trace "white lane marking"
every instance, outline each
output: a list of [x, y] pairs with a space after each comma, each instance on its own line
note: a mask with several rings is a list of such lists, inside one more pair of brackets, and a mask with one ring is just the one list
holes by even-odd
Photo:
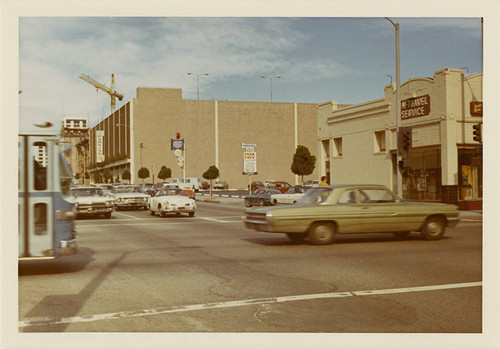
[[55, 319], [47, 318], [37, 318], [36, 320], [20, 321], [19, 328], [44, 325], [45, 326], [86, 322], [92, 322], [102, 320], [122, 319], [136, 317], [193, 311], [237, 307], [253, 305], [260, 305], [309, 300], [335, 298], [341, 298], [357, 296], [383, 295], [392, 294], [430, 291], [474, 287], [478, 287], [482, 286], [482, 282], [472, 282], [468, 283], [461, 283], [403, 288], [359, 291], [351, 291], [327, 293], [303, 295], [277, 297], [209, 303], [179, 306], [174, 306], [155, 308], [137, 311], [128, 311], [82, 316], [67, 317]]
[[132, 218], [138, 220], [143, 220], [143, 218], [139, 218], [134, 216], [125, 214], [120, 212], [121, 213], [119, 213], [115, 211], [114, 214], [121, 215]]
[[225, 223], [228, 222], [214, 217], [198, 217], [198, 219], [208, 220], [208, 221], [221, 223]]
[[[77, 230], [83, 228], [87, 228], [87, 227], [91, 228], [98, 227], [112, 227], [114, 228], [128, 226], [137, 226], [160, 225], [175, 225], [198, 224], [218, 224], [222, 223], [227, 224], [236, 223], [241, 224], [242, 220], [241, 219], [233, 221], [223, 221], [211, 220], [205, 219], [207, 220], [190, 221], [184, 220], [181, 222], [177, 222], [159, 221], [151, 223], [126, 223], [114, 224], [110, 223], [98, 224], [93, 224], [77, 225]], [[166, 217], [165, 220], [169, 220]]]

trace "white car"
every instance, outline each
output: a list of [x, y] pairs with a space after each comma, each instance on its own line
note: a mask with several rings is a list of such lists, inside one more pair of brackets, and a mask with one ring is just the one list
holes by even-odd
[[77, 216], [86, 215], [98, 215], [103, 214], [107, 218], [111, 218], [111, 215], [114, 210], [113, 200], [105, 196], [103, 191], [101, 188], [93, 187], [79, 187], [71, 189], [71, 196], [67, 200], [75, 204]]
[[306, 188], [298, 186], [294, 186], [289, 189], [286, 193], [282, 194], [275, 194], [271, 195], [271, 202], [273, 205], [282, 204], [295, 204], [306, 192], [308, 188]]
[[134, 208], [147, 209], [150, 197], [149, 195], [142, 192], [139, 186], [131, 185], [122, 185], [113, 187], [112, 191], [108, 196], [113, 199], [116, 210], [123, 208]]
[[158, 191], [155, 196], [151, 197], [149, 203], [149, 208], [151, 215], [156, 215], [158, 212], [162, 217], [169, 213], [174, 213], [179, 216], [182, 213], [187, 213], [191, 217], [195, 216], [196, 204], [195, 200], [189, 198], [185, 192], [185, 191], [179, 188], [165, 188]]

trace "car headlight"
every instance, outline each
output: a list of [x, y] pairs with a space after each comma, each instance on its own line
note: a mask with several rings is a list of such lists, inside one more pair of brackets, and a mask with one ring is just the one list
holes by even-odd
[[266, 214], [266, 218], [271, 218], [272, 216], [272, 212], [271, 211], [267, 211]]

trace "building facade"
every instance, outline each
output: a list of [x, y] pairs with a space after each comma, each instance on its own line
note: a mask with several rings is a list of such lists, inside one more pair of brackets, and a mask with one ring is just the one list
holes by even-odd
[[[157, 176], [162, 166], [172, 169], [172, 178], [193, 177], [202, 178], [203, 173], [213, 164], [220, 170], [220, 179], [226, 181], [231, 188], [246, 189], [251, 180], [284, 180], [293, 184], [298, 183], [299, 178], [292, 173], [290, 168], [296, 147], [302, 145], [308, 147], [312, 154], [317, 156], [317, 104], [225, 101], [183, 100], [181, 89], [156, 88], [138, 87], [137, 96], [96, 125], [89, 129], [89, 173], [92, 181], [95, 174], [107, 171], [114, 179], [118, 177], [123, 178], [124, 171], [129, 171], [131, 176], [130, 182], [138, 184], [144, 181], [138, 177], [139, 168], [147, 168], [151, 174], [144, 182], [159, 182]], [[243, 174], [243, 151], [242, 144], [254, 144], [257, 157], [257, 174], [250, 176]], [[178, 166], [178, 158], [171, 149], [171, 140], [176, 138], [177, 132], [184, 141], [183, 168]], [[305, 179], [318, 179], [317, 170]]]
[[341, 106], [332, 101], [320, 104], [318, 110], [318, 149], [320, 174], [328, 176], [330, 183], [335, 184], [359, 182], [384, 184], [396, 191], [397, 181], [397, 166], [401, 166], [403, 183], [402, 194], [404, 199], [438, 201], [458, 204], [462, 209], [480, 209], [482, 205], [482, 142], [474, 141], [474, 125], [482, 126], [482, 74], [466, 76], [458, 69], [443, 69], [435, 72], [433, 78], [420, 78], [410, 79], [401, 85], [401, 127], [409, 127], [412, 148], [402, 153], [402, 164], [396, 161], [397, 142], [396, 125], [396, 91], [393, 85], [386, 86], [383, 98], [351, 106]]
[[71, 151], [64, 154], [66, 159], [75, 176], [78, 173], [77, 179], [80, 184], [85, 184], [86, 162], [88, 147], [88, 118], [84, 117], [67, 117], [63, 119], [62, 136], [62, 140], [70, 146]]

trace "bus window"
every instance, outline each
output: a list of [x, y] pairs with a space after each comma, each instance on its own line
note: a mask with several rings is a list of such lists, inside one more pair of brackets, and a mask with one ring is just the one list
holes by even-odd
[[34, 145], [34, 189], [37, 190], [47, 190], [47, 169], [48, 159], [47, 144], [44, 142], [35, 142]]
[[34, 206], [34, 215], [35, 235], [45, 235], [48, 233], [47, 228], [47, 209], [48, 205], [45, 203], [36, 203]]

